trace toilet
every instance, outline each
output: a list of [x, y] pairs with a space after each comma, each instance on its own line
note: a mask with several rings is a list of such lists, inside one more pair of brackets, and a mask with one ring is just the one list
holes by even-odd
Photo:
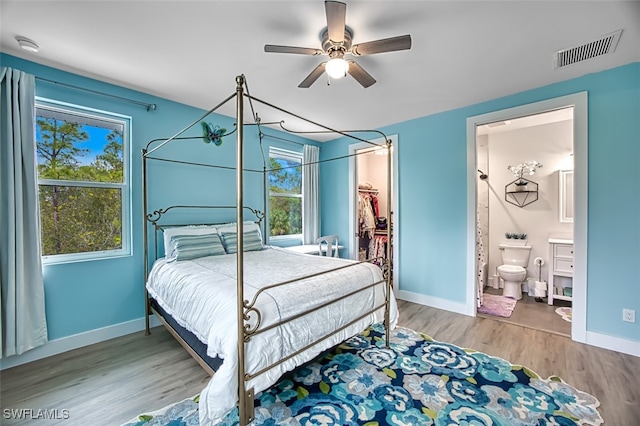
[[502, 260], [502, 265], [497, 268], [498, 274], [504, 282], [503, 295], [518, 300], [522, 299], [522, 283], [526, 278], [527, 274], [526, 267], [528, 265], [531, 246], [523, 245], [517, 245], [505, 243], [499, 244]]

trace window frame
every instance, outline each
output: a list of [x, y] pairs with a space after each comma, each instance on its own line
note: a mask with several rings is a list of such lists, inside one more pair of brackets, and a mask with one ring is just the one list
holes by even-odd
[[[288, 160], [299, 161], [301, 166], [301, 181], [300, 194], [294, 193], [271, 193], [271, 185], [268, 179], [268, 199], [270, 200], [272, 196], [277, 197], [300, 198], [302, 208], [304, 203], [304, 189], [302, 183], [304, 171], [303, 164], [303, 153], [294, 151], [287, 149], [271, 146], [269, 149], [269, 159], [274, 158], [279, 158]], [[269, 241], [279, 242], [292, 241], [290, 240], [302, 241], [304, 230], [304, 219], [301, 215], [301, 226], [302, 232], [298, 234], [275, 235], [271, 235], [270, 224], [267, 229]], [[269, 201], [267, 218], [268, 216], [270, 219], [271, 204]]]
[[[41, 185], [48, 186], [54, 185], [81, 188], [95, 188], [104, 189], [113, 188], [121, 190], [121, 248], [111, 250], [45, 255], [41, 255], [43, 265], [100, 260], [132, 256], [132, 241], [133, 237], [132, 222], [131, 156], [132, 152], [132, 117], [117, 113], [42, 97], [35, 96], [35, 117], [39, 116], [36, 111], [41, 108], [68, 114], [78, 115], [96, 120], [123, 124], [122, 156], [123, 162], [123, 177], [122, 182], [99, 182], [51, 179], [43, 179], [37, 178], [38, 192], [39, 194]], [[34, 121], [34, 126], [38, 125]], [[34, 138], [34, 143], [38, 142]], [[37, 162], [37, 158], [33, 159]]]

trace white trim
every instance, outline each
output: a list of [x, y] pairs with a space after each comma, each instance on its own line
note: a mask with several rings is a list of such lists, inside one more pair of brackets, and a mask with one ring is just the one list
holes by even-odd
[[303, 153], [298, 151], [293, 151], [295, 150], [281, 148], [273, 146], [269, 146], [269, 157], [272, 158], [272, 157], [284, 159], [291, 161], [298, 161], [303, 164]]
[[588, 207], [588, 101], [587, 91], [573, 94], [515, 107], [467, 118], [467, 254], [466, 303], [468, 312], [476, 312], [475, 252], [476, 248], [476, 205], [477, 201], [476, 186], [477, 173], [476, 160], [476, 126], [498, 121], [503, 121], [569, 107], [573, 107], [574, 139], [573, 143], [574, 161], [574, 247], [575, 255], [574, 259], [572, 340], [586, 343], [587, 291], [587, 259], [588, 223], [587, 219]]
[[[132, 117], [114, 112], [92, 108], [82, 105], [69, 103], [47, 98], [35, 96], [36, 109], [46, 110], [61, 114], [81, 117], [86, 121], [81, 123], [98, 127], [96, 123], [90, 124], [94, 121], [101, 123], [110, 123], [122, 128], [123, 182], [97, 182], [69, 180], [43, 179], [38, 178], [38, 187], [55, 185], [88, 188], [114, 188], [122, 190], [121, 225], [122, 247], [118, 249], [60, 254], [42, 255], [42, 262], [44, 266], [57, 264], [99, 260], [130, 256], [133, 254], [132, 199], [133, 195], [132, 184], [132, 121]], [[109, 130], [113, 127], [103, 126]]]
[[460, 314], [471, 316], [468, 310], [467, 304], [463, 303], [453, 302], [449, 300], [401, 290], [395, 292], [397, 299], [419, 304]]
[[586, 334], [586, 339], [585, 343], [591, 345], [606, 349], [631, 355], [638, 357], [640, 357], [640, 341], [634, 341], [599, 333], [587, 331]]
[[[141, 331], [145, 329], [145, 324], [144, 317], [134, 320], [89, 331], [58, 339], [53, 340], [44, 345], [31, 350], [23, 354], [10, 357], [0, 360], [0, 370], [3, 370], [59, 354], [133, 333]], [[154, 316], [150, 316], [150, 323], [151, 327], [155, 327], [161, 325], [160, 321]]]
[[[589, 345], [600, 347], [605, 349], [640, 357], [640, 341], [634, 341], [612, 336], [587, 331], [585, 343]], [[467, 303], [463, 304], [452, 302], [447, 300], [410, 292], [406, 291], [396, 291], [396, 299], [445, 310], [469, 316]]]
[[[265, 224], [268, 229], [264, 230], [267, 235], [265, 239], [268, 243], [275, 242], [282, 242], [298, 240], [302, 242], [304, 232], [299, 234], [274, 235], [270, 235], [270, 225], [269, 221], [271, 208], [270, 199], [272, 196], [276, 197], [299, 198], [301, 203], [301, 208], [303, 208], [304, 200], [304, 192], [302, 183], [303, 179], [303, 173], [302, 166], [304, 161], [303, 152], [294, 151], [273, 146], [269, 146], [269, 158], [280, 159], [293, 162], [299, 162], [301, 169], [300, 178], [301, 180], [300, 193], [290, 192], [284, 192], [280, 193], [276, 192], [271, 193], [271, 185], [268, 178], [265, 190], [267, 191], [267, 196], [266, 217]], [[304, 231], [304, 221], [301, 217], [301, 226]], [[271, 173], [270, 168], [266, 173]]]
[[[356, 157], [355, 155], [358, 150], [374, 147], [371, 144], [383, 145], [387, 143], [384, 138], [378, 138], [367, 142], [360, 142], [349, 145], [349, 174], [348, 178], [349, 190], [349, 228], [348, 251], [348, 257], [354, 260], [358, 260], [357, 243], [357, 206]], [[393, 223], [392, 248], [392, 261], [395, 265], [392, 269], [392, 274], [393, 288], [398, 289], [399, 253], [399, 217], [398, 213], [400, 196], [398, 174], [399, 142], [398, 133], [387, 136], [392, 143], [391, 156], [392, 154], [392, 189], [391, 193], [392, 199], [392, 212], [390, 212], [388, 220]]]

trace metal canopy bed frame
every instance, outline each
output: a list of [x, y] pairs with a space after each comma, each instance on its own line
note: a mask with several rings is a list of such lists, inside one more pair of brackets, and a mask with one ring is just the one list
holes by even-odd
[[[237, 337], [238, 353], [238, 405], [240, 426], [248, 424], [254, 419], [254, 388], [245, 389], [248, 381], [361, 320], [384, 308], [384, 320], [387, 348], [389, 344], [391, 287], [390, 258], [391, 244], [387, 245], [386, 259], [375, 258], [351, 263], [342, 267], [267, 286], [258, 290], [252, 300], [245, 300], [244, 283], [245, 252], [243, 239], [246, 209], [262, 224], [264, 240], [267, 235], [263, 221], [266, 208], [268, 170], [265, 163], [262, 171], [244, 169], [244, 126], [257, 126], [261, 143], [263, 135], [259, 116], [254, 113], [255, 123], [243, 124], [245, 100], [248, 100], [253, 112], [253, 101], [323, 129], [315, 132], [287, 130], [283, 125], [284, 121], [265, 124], [279, 124], [282, 130], [294, 134], [317, 133], [331, 133], [361, 142], [365, 142], [391, 153], [391, 140], [377, 130], [357, 130], [339, 131], [307, 119], [251, 96], [244, 75], [236, 76], [236, 91], [201, 117], [170, 138], [151, 140], [142, 151], [144, 246], [145, 314], [146, 334], [150, 335], [150, 315], [154, 313], [159, 320], [209, 374], [213, 375], [222, 361], [218, 359], [213, 360], [206, 355], [206, 344], [184, 337], [179, 325], [169, 317], [165, 318], [162, 308], [154, 304], [146, 285], [150, 272], [150, 264], [159, 258], [158, 234], [169, 224], [163, 224], [162, 219], [169, 211], [184, 209], [231, 209], [235, 210], [237, 246], [236, 257]], [[236, 133], [236, 154], [235, 177], [236, 198], [234, 206], [198, 206], [174, 205], [149, 212], [148, 162], [154, 160], [184, 164], [185, 162], [157, 156], [158, 150], [170, 143], [183, 139], [197, 139], [181, 135], [234, 98], [236, 99], [236, 114], [235, 129], [225, 136]], [[245, 345], [253, 337], [268, 330], [360, 292], [379, 285], [384, 285], [384, 303], [370, 310], [329, 334], [317, 338], [309, 345], [272, 364], [268, 367], [252, 374], [247, 373]], [[379, 281], [340, 297], [330, 302], [266, 327], [261, 327], [262, 314], [256, 306], [258, 298], [265, 290], [290, 284], [295, 281], [364, 263], [383, 262], [382, 273], [383, 281]], [[248, 171], [263, 173], [263, 211], [244, 206], [244, 174]], [[384, 136], [385, 144], [376, 144], [353, 135], [360, 132], [372, 132]], [[391, 155], [387, 155], [387, 189], [391, 192]], [[358, 153], [319, 161], [318, 163], [348, 158]], [[198, 166], [229, 168], [207, 164], [187, 163]], [[151, 260], [149, 250], [152, 241], [155, 249]], [[391, 197], [387, 197], [387, 211], [391, 211]], [[391, 226], [387, 226], [388, 237], [391, 242]], [[149, 239], [149, 230], [153, 231], [153, 241]]]

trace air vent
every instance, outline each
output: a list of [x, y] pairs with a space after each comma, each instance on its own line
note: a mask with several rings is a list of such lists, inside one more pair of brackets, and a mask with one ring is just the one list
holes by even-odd
[[555, 53], [554, 68], [559, 68], [599, 56], [605, 55], [614, 52], [623, 29], [619, 30], [605, 35], [594, 41], [577, 46], [561, 50]]

